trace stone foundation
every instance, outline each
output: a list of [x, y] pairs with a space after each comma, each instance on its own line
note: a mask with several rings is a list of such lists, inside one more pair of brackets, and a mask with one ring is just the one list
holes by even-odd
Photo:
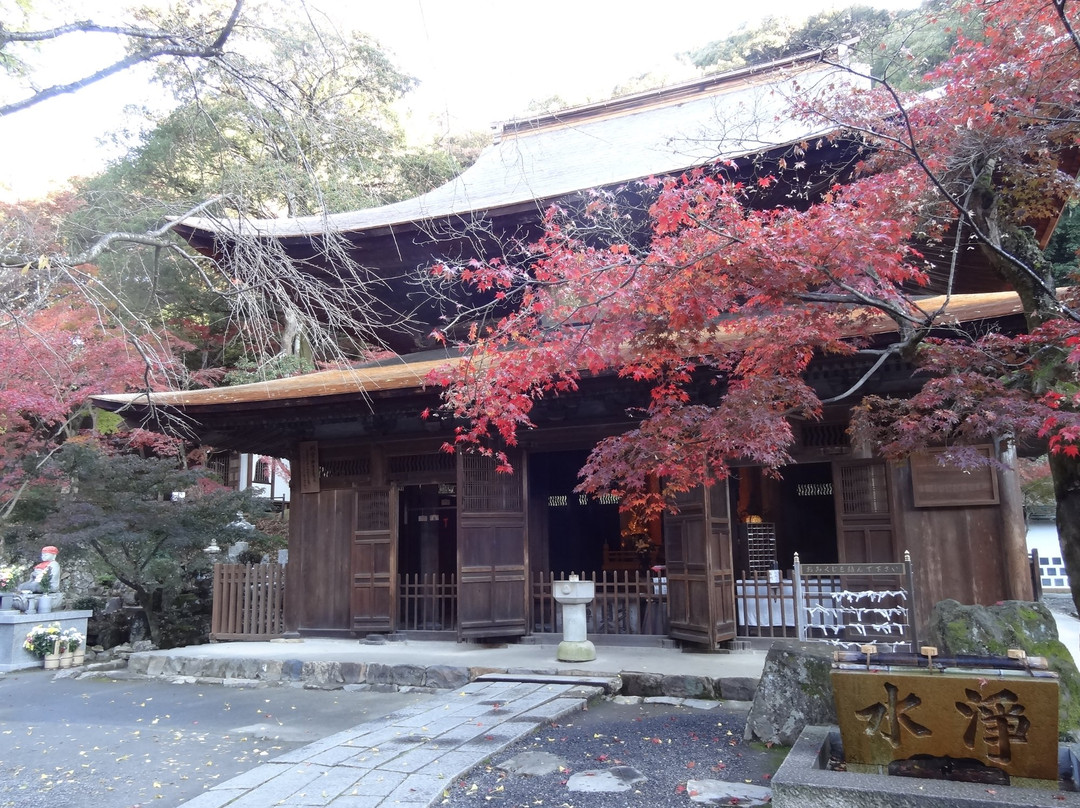
[[0, 612], [0, 672], [40, 667], [44, 664], [40, 658], [24, 650], [22, 646], [28, 632], [38, 624], [47, 625], [55, 622], [59, 624], [61, 631], [70, 628], [75, 628], [85, 636], [87, 628], [87, 621], [93, 611], [80, 611], [70, 610], [39, 614], [8, 610]]

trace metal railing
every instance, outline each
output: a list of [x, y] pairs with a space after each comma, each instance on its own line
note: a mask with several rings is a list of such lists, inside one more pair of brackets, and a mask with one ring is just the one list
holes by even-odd
[[785, 573], [778, 570], [744, 572], [736, 584], [737, 635], [743, 639], [792, 637], [804, 640], [821, 640], [844, 646], [869, 643], [916, 648], [913, 580], [910, 556], [905, 553], [905, 561], [896, 563], [801, 564], [796, 553], [793, 568]]

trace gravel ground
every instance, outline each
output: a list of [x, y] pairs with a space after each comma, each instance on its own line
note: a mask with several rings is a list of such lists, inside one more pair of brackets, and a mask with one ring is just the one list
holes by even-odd
[[[625, 705], [603, 700], [563, 723], [548, 726], [496, 756], [452, 786], [442, 804], [452, 806], [500, 805], [509, 808], [550, 806], [554, 808], [629, 808], [633, 806], [687, 806], [691, 804], [687, 781], [708, 779], [767, 786], [788, 750], [745, 743], [742, 738], [748, 703], [728, 704], [709, 710], [658, 704]], [[566, 783], [573, 774], [589, 770], [603, 771], [625, 766], [633, 767], [647, 779], [620, 793], [572, 792]], [[499, 766], [513, 757], [536, 750], [553, 754], [563, 761], [563, 768], [550, 774], [527, 777], [499, 770]]]
[[1050, 610], [1076, 617], [1076, 608], [1070, 593], [1043, 593], [1041, 600]]

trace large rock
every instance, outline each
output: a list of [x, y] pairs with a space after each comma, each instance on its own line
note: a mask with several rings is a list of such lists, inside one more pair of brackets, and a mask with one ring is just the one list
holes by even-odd
[[434, 665], [426, 668], [423, 684], [424, 686], [442, 689], [454, 689], [468, 684], [470, 680], [469, 669], [461, 667], [446, 665]]
[[629, 696], [646, 697], [663, 695], [663, 675], [658, 673], [640, 672], [623, 672], [622, 676], [624, 681], [623, 694]]
[[836, 724], [837, 719], [830, 675], [834, 648], [827, 643], [802, 643], [795, 641], [781, 640], [774, 643], [768, 654], [746, 723], [744, 739], [788, 746], [792, 746], [806, 725]]
[[662, 678], [662, 688], [665, 695], [683, 698], [703, 698], [712, 699], [714, 694], [714, 686], [712, 680], [705, 677], [689, 675], [667, 675]]
[[1030, 656], [1046, 657], [1050, 668], [1060, 676], [1059, 704], [1059, 733], [1064, 734], [1080, 729], [1080, 674], [1068, 649], [1059, 640], [1056, 623], [1050, 610], [1043, 603], [1022, 601], [1006, 601], [993, 606], [963, 605], [954, 600], [945, 600], [935, 604], [929, 619], [929, 644], [937, 646], [941, 655], [975, 654], [1005, 656], [1009, 649], [1022, 649]]

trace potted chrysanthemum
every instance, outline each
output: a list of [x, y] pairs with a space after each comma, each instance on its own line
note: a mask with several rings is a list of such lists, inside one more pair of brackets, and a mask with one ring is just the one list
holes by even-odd
[[59, 668], [60, 659], [59, 644], [62, 632], [59, 623], [54, 622], [48, 625], [38, 624], [29, 631], [23, 644], [25, 650], [44, 660], [44, 668], [49, 669]]
[[0, 566], [0, 609], [13, 609], [12, 601], [14, 597], [14, 592], [15, 586], [19, 583], [20, 577], [23, 571], [23, 567], [13, 564], [4, 564]]
[[85, 660], [85, 636], [74, 627], [64, 629], [61, 635], [61, 641], [68, 655], [70, 655], [72, 665], [78, 666], [83, 664]]

